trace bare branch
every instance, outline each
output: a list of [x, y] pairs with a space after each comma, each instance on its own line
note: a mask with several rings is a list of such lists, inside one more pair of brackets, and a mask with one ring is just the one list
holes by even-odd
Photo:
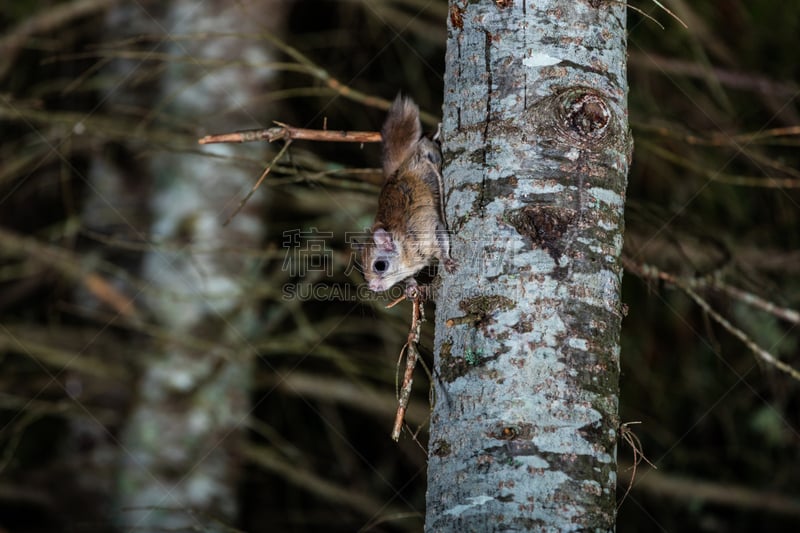
[[259, 187], [270, 172], [273, 167], [287, 151], [292, 142], [291, 139], [288, 140], [266, 168], [246, 196], [242, 199], [237, 207], [225, 221], [222, 226], [227, 226], [230, 222], [241, 210]]
[[227, 143], [239, 143], [261, 141], [273, 142], [279, 140], [307, 140], [327, 142], [350, 142], [354, 143], [381, 142], [381, 136], [379, 132], [375, 132], [336, 130], [318, 130], [293, 127], [279, 122], [275, 122], [278, 126], [265, 129], [246, 130], [237, 132], [209, 135], [198, 140], [198, 144]]
[[25, 42], [33, 35], [43, 33], [49, 33], [77, 18], [89, 15], [107, 9], [120, 1], [118, 0], [75, 0], [65, 4], [58, 4], [46, 9], [41, 9], [34, 15], [29, 17], [7, 33], [0, 40], [0, 79], [4, 77]]
[[258, 466], [283, 478], [288, 482], [322, 498], [327, 501], [336, 503], [370, 517], [384, 514], [385, 512], [392, 513], [398, 512], [368, 494], [344, 487], [322, 477], [301, 465], [292, 464], [268, 447], [245, 444], [240, 449], [243, 457], [251, 461]]
[[781, 307], [759, 296], [721, 282], [715, 282], [714, 287], [724, 292], [730, 296], [772, 315], [792, 323], [800, 325], [800, 313], [792, 309]]
[[[686, 502], [705, 502], [718, 505], [730, 506], [738, 511], [749, 509], [800, 517], [800, 501], [796, 498], [788, 497], [780, 493], [766, 492], [762, 487], [757, 489], [733, 485], [729, 482], [717, 483], [697, 479], [675, 476], [645, 467], [639, 469], [634, 488], [653, 494]], [[621, 482], [630, 481], [630, 468], [624, 468], [621, 463], [618, 473]]]
[[[20, 235], [13, 232], [0, 229], [0, 244], [2, 244], [2, 255], [15, 255], [22, 256], [41, 265], [46, 268], [53, 268], [69, 279], [81, 284], [98, 299], [127, 319], [136, 320], [140, 319], [134, 299], [117, 289], [108, 279], [97, 272], [91, 271], [84, 265], [78, 255], [66, 249], [43, 243], [33, 238]], [[124, 274], [124, 270], [115, 268], [113, 274], [117, 275]]]
[[421, 291], [417, 291], [412, 300], [412, 321], [406, 344], [401, 352], [398, 362], [398, 368], [404, 352], [406, 359], [406, 367], [403, 377], [403, 381], [398, 393], [398, 406], [391, 436], [393, 440], [398, 441], [401, 431], [412, 389], [413, 379], [413, 374], [419, 355], [417, 348], [417, 344], [419, 340], [421, 325], [424, 320], [424, 315], [423, 308], [421, 304], [422, 298]]
[[640, 421], [634, 421], [620, 424], [619, 429], [619, 437], [630, 446], [633, 454], [633, 465], [627, 469], [631, 471], [630, 479], [626, 490], [618, 504], [617, 509], [618, 511], [625, 500], [632, 489], [636, 476], [638, 466], [643, 460], [653, 468], [657, 468], [644, 454], [643, 447], [640, 439], [630, 428], [631, 425], [640, 424]]
[[624, 268], [642, 278], [651, 279], [660, 279], [679, 288], [709, 315], [712, 319], [747, 346], [755, 355], [763, 361], [787, 374], [796, 380], [800, 382], [800, 371], [781, 361], [766, 350], [759, 346], [744, 332], [714, 310], [709, 303], [692, 289], [692, 280], [685, 280], [663, 271], [651, 265], [639, 264], [628, 258], [623, 256], [622, 261]]

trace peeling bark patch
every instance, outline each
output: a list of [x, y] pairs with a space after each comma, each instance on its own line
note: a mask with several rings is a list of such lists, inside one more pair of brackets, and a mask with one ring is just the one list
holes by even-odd
[[532, 52], [523, 59], [523, 64], [527, 67], [544, 67], [556, 65], [563, 61], [559, 58], [553, 57], [540, 52]]
[[452, 26], [462, 31], [463, 27], [463, 16], [464, 10], [456, 5], [452, 5], [450, 8], [450, 21]]
[[[614, 355], [602, 353], [588, 353], [572, 350], [571, 349], [568, 355], [575, 365], [585, 365], [578, 370], [573, 379], [578, 386], [585, 390], [599, 394], [605, 391], [609, 390], [609, 387], [618, 381], [618, 373], [614, 368], [610, 368], [607, 359]], [[597, 410], [602, 413], [606, 412], [606, 409], [601, 409], [598, 405]]]
[[465, 158], [467, 161], [476, 165], [483, 165], [485, 162], [485, 155], [486, 157], [485, 151], [482, 146], [482, 148], [473, 151], [469, 153], [469, 155]]
[[527, 313], [521, 315], [519, 321], [510, 328], [517, 333], [521, 334], [525, 334], [529, 333], [533, 330], [534, 326], [534, 319], [532, 315]]
[[452, 342], [447, 341], [442, 343], [440, 354], [439, 378], [447, 383], [451, 383], [468, 372], [469, 367], [465, 360], [460, 358], [454, 358], [451, 353], [452, 347]]
[[452, 343], [446, 342], [442, 344], [440, 356], [439, 377], [444, 382], [451, 383], [457, 379], [467, 374], [471, 369], [484, 363], [487, 361], [496, 359], [501, 354], [497, 354], [490, 357], [484, 357], [481, 351], [466, 350], [463, 357], [452, 356]]
[[609, 438], [609, 433], [607, 430], [606, 425], [601, 422], [603, 421], [597, 421], [585, 425], [579, 428], [578, 432], [580, 436], [589, 442], [596, 443], [596, 445], [600, 445], [603, 449], [608, 450], [613, 449], [615, 442], [613, 438]]
[[479, 496], [477, 497], [473, 497], [467, 498], [468, 504], [461, 504], [449, 509], [444, 512], [445, 515], [462, 515], [466, 511], [474, 507], [483, 505], [495, 499], [487, 496]]
[[451, 446], [446, 440], [441, 439], [434, 442], [431, 448], [431, 453], [436, 456], [441, 458], [448, 456], [452, 451]]
[[470, 370], [470, 366], [465, 359], [452, 357], [447, 360], [443, 358], [439, 370], [441, 379], [447, 383], [451, 383], [460, 377], [466, 374]]
[[499, 178], [488, 181], [485, 189], [487, 197], [494, 199], [495, 198], [509, 198], [516, 192], [518, 185], [516, 176], [509, 176], [505, 178]]
[[487, 433], [489, 437], [497, 440], [512, 441], [510, 440], [523, 439], [528, 441], [532, 438], [533, 432], [532, 424], [528, 423], [516, 424], [510, 424], [506, 422], [505, 424], [501, 423], [490, 428]]
[[498, 295], [488, 295], [465, 299], [459, 301], [459, 308], [468, 314], [467, 315], [475, 318], [474, 322], [477, 324], [487, 325], [492, 323], [491, 315], [496, 312], [507, 311], [513, 309], [516, 305], [513, 300], [507, 297]]
[[562, 236], [570, 227], [577, 215], [574, 210], [548, 206], [528, 206], [510, 215], [510, 222], [520, 234], [534, 245], [546, 250], [557, 264], [563, 252], [563, 245]]
[[441, 353], [443, 356], [450, 357], [451, 353], [452, 346], [452, 342], [448, 341], [446, 341], [442, 343], [441, 349]]
[[[518, 468], [530, 468], [528, 463], [532, 461], [537, 464], [548, 464], [539, 455], [539, 448], [529, 440], [516, 439], [514, 440], [508, 440], [502, 445], [484, 448], [479, 458], [484, 458], [478, 463], [485, 474], [508, 465]], [[546, 470], [543, 467], [541, 471]]]
[[[572, 472], [579, 472], [583, 475], [588, 472], [594, 472], [596, 476], [597, 470], [601, 470], [609, 464], [607, 463], [599, 463], [596, 458], [591, 455], [579, 454], [571, 454], [567, 455], [560, 453], [553, 452], [539, 451], [540, 456], [550, 465], [550, 470], [560, 471], [568, 474]], [[581, 479], [577, 475], [574, 479]]]

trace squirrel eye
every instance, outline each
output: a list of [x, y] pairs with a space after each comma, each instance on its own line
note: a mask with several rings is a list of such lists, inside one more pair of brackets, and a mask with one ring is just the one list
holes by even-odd
[[374, 271], [378, 273], [382, 273], [386, 271], [388, 268], [388, 262], [384, 260], [378, 260], [373, 263], [373, 267]]

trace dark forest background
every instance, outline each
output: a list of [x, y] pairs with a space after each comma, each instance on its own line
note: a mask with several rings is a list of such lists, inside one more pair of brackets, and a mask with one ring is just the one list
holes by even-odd
[[[75, 423], [88, 420], [102, 424], [105, 440], [114, 443], [139, 397], [143, 345], [173, 334], [149, 316], [144, 302], [132, 313], [123, 301], [146, 291], [139, 274], [145, 254], [183, 246], [179, 232], [167, 241], [150, 235], [152, 179], [144, 169], [149, 159], [168, 152], [202, 163], [213, 158], [252, 174], [252, 182], [234, 193], [218, 221], [221, 225], [282, 146], [279, 142], [254, 156], [236, 146], [222, 156], [203, 151], [195, 141], [207, 133], [269, 126], [275, 120], [306, 128], [379, 130], [388, 103], [400, 90], [420, 103], [431, 129], [440, 115], [447, 6], [442, 0], [302, 1], [281, 3], [279, 28], [240, 37], [273, 50], [276, 64], [248, 66], [276, 70], [261, 98], [245, 102], [247, 119], [232, 129], [222, 118], [232, 110], [211, 108], [176, 120], [171, 107], [190, 83], [167, 94], [152, 90], [165, 69], [186, 59], [166, 52], [140, 58], [131, 77], [112, 66], [141, 51], [146, 31], [115, 35], [107, 12], [121, 6], [165, 10], [154, 2], [11, 0], [0, 9], [0, 532], [75, 531], [70, 508], [106, 504], [77, 489], [76, 457], [97, 445], [95, 432], [75, 439]], [[639, 0], [628, 11], [630, 122], [636, 141], [628, 188], [623, 299], [629, 310], [623, 326], [620, 413], [655, 471], [642, 461], [619, 512], [618, 531], [796, 531], [800, 520], [800, 382], [768, 361], [770, 356], [800, 369], [800, 223], [800, 74], [796, 34], [800, 3], [765, 0], [664, 1], [680, 21], [652, 2]], [[296, 142], [275, 164], [259, 190], [264, 241], [252, 246], [231, 242], [215, 253], [257, 261], [258, 275], [246, 294], [258, 325], [251, 340], [250, 418], [242, 425], [247, 441], [235, 483], [240, 517], [225, 526], [246, 531], [421, 531], [424, 514], [428, 382], [419, 368], [406, 431], [398, 444], [389, 439], [395, 408], [395, 376], [411, 313], [406, 304], [385, 310], [386, 300], [350, 300], [330, 292], [359, 286], [345, 234], [370, 226], [380, 179], [379, 146]], [[99, 159], [113, 161], [142, 179], [127, 182], [130, 210], [141, 217], [136, 229], [87, 222], [94, 182], [86, 177]], [[329, 291], [305, 299], [286, 285], [303, 282], [287, 266], [287, 236], [292, 230], [325, 232], [326, 266], [310, 280]], [[634, 451], [621, 441], [619, 496], [629, 487]], [[423, 330], [422, 353], [430, 362], [430, 320]], [[212, 32], [195, 39], [218, 39]]]

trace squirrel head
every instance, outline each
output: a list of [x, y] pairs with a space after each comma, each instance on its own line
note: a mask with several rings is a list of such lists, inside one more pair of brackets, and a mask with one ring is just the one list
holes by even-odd
[[405, 267], [404, 249], [391, 233], [382, 227], [378, 227], [372, 231], [369, 241], [362, 246], [361, 261], [364, 277], [368, 284], [370, 290], [377, 292], [387, 290], [397, 283], [414, 274]]

